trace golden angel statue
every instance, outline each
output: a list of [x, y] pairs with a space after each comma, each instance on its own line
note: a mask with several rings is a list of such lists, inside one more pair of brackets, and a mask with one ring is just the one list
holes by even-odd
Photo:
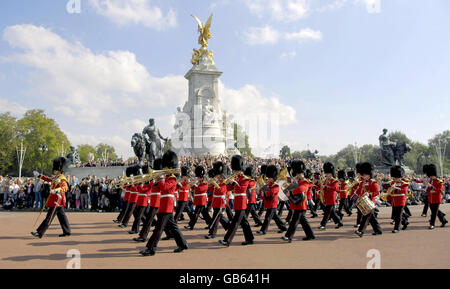
[[190, 15], [195, 19], [198, 25], [198, 31], [200, 35], [199, 34], [198, 42], [201, 46], [201, 48], [199, 49], [193, 49], [194, 52], [192, 57], [191, 62], [194, 65], [198, 65], [200, 59], [202, 55], [206, 55], [210, 58], [212, 63], [214, 63], [213, 51], [211, 50], [207, 50], [208, 44], [208, 40], [213, 37], [212, 36], [210, 32], [211, 23], [213, 14], [212, 13], [205, 24], [203, 24], [194, 14]]

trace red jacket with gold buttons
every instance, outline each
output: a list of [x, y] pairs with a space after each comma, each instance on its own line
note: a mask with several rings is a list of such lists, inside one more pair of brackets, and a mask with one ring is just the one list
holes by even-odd
[[[68, 190], [67, 180], [64, 175], [60, 174], [61, 175], [57, 176], [53, 179], [43, 176], [39, 178], [46, 182], [51, 183], [50, 188], [50, 194], [47, 201], [47, 207], [65, 207], [66, 205], [66, 199], [65, 194]], [[56, 191], [56, 193], [51, 193], [52, 189]]]
[[300, 210], [304, 211], [307, 210], [307, 200], [308, 200], [307, 196], [307, 192], [311, 190], [312, 186], [311, 185], [312, 183], [305, 179], [301, 179], [299, 180], [298, 181], [298, 187], [293, 190], [292, 193], [293, 195], [304, 194], [305, 196], [304, 201], [299, 203], [300, 204], [295, 204], [291, 202], [290, 207], [291, 210]]
[[175, 176], [173, 175], [169, 175], [171, 176], [166, 176], [164, 180], [161, 180], [158, 184], [158, 186], [160, 190], [160, 205], [158, 211], [158, 213], [173, 213], [174, 209], [175, 199], [176, 198], [175, 193], [177, 189], [177, 180]]

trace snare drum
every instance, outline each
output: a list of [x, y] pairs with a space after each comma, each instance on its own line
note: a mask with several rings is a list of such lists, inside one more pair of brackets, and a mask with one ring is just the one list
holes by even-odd
[[361, 197], [357, 200], [355, 204], [364, 216], [369, 214], [373, 212], [375, 209], [376, 208], [374, 204], [369, 198], [366, 194], [365, 196]]
[[350, 199], [352, 203], [354, 203], [358, 200], [359, 196], [357, 194], [353, 194]]

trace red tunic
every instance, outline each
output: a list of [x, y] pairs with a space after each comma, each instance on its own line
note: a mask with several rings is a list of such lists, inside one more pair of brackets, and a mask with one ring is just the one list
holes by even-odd
[[181, 187], [178, 188], [179, 195], [178, 197], [178, 201], [182, 201], [186, 202], [188, 201], [190, 188], [187, 181], [182, 181], [181, 183]]
[[175, 176], [173, 175], [169, 175], [171, 176], [166, 176], [166, 178], [165, 179], [160, 181], [158, 185], [160, 188], [160, 206], [158, 210], [158, 213], [173, 213], [175, 200], [175, 194], [177, 187], [177, 180]]
[[297, 210], [306, 211], [307, 209], [307, 200], [308, 200], [306, 195], [308, 191], [310, 191], [312, 187], [311, 185], [312, 183], [305, 179], [301, 179], [299, 180], [298, 181], [298, 187], [292, 191], [292, 194], [295, 195], [301, 194], [305, 194], [305, 197], [304, 201], [298, 204], [295, 204], [291, 202], [290, 207], [291, 210]]
[[391, 181], [390, 184], [391, 188], [393, 186], [400, 188], [393, 191], [389, 197], [388, 195], [388, 201], [390, 200], [392, 204], [392, 206], [397, 207], [406, 205], [407, 196], [409, 184], [410, 183], [405, 180], [402, 180], [398, 181]]
[[50, 190], [54, 190], [58, 191], [55, 193], [51, 193], [51, 191], [47, 201], [47, 207], [61, 207], [59, 206], [65, 207], [66, 205], [66, 199], [65, 194], [68, 190], [67, 180], [66, 180], [65, 176], [61, 174], [54, 179], [53, 179], [43, 176], [40, 177], [43, 181], [51, 183]]
[[208, 185], [207, 196], [207, 202], [212, 202], [213, 200], [213, 193], [215, 189], [213, 185], [209, 186]]
[[197, 206], [205, 206], [207, 202], [207, 194], [208, 186], [206, 183], [202, 182], [198, 185], [199, 186], [194, 187], [194, 205]]
[[127, 202], [128, 202], [130, 194], [130, 186], [127, 185], [124, 189], [125, 189], [125, 193], [124, 200], [122, 201]]
[[314, 185], [313, 182], [309, 181], [308, 182], [308, 187], [307, 196], [307, 200], [311, 200], [313, 197], [313, 189]]
[[248, 181], [250, 182], [249, 183], [248, 187], [251, 191], [250, 199], [248, 201], [249, 204], [256, 204], [256, 192], [257, 190], [256, 181], [252, 179]]
[[150, 195], [150, 207], [160, 208], [160, 189], [159, 185], [155, 185], [153, 181], [151, 184], [152, 185]]
[[429, 204], [439, 204], [442, 202], [442, 198], [443, 186], [444, 185], [443, 181], [437, 178], [435, 178], [430, 180], [430, 184], [432, 187], [429, 186], [426, 191], [429, 197], [428, 198]]
[[347, 184], [344, 180], [344, 182], [340, 182], [339, 185], [339, 195], [340, 199], [346, 199], [348, 197], [347, 192]]
[[249, 183], [249, 178], [243, 175], [239, 175], [236, 180], [238, 184], [231, 185], [227, 186], [227, 190], [229, 191], [233, 190], [234, 198], [234, 210], [245, 210], [247, 207], [247, 200], [246, 193]]
[[325, 180], [323, 186], [327, 188], [324, 192], [324, 197], [325, 205], [334, 205], [337, 203], [336, 200], [337, 194], [339, 190], [339, 184], [338, 180], [334, 178], [330, 178]]
[[131, 203], [136, 203], [138, 198], [138, 190], [137, 185], [134, 185], [134, 186], [130, 188], [130, 194], [128, 202]]
[[148, 197], [152, 187], [152, 186], [151, 182], [150, 184], [146, 184], [139, 186], [138, 191], [137, 206], [147, 207], [148, 205]]
[[226, 207], [227, 203], [227, 187], [225, 184], [221, 183], [219, 183], [219, 188], [215, 188], [213, 193], [212, 208], [222, 208]]
[[355, 193], [360, 197], [367, 193], [372, 202], [375, 204], [375, 199], [379, 194], [379, 187], [378, 183], [374, 179], [370, 179], [368, 180], [362, 179], [359, 184], [358, 188]]
[[[263, 193], [264, 203], [264, 208], [267, 209], [272, 209], [277, 208], [278, 204], [279, 185], [276, 183], [274, 183], [268, 182], [269, 190], [265, 195], [265, 197]], [[266, 195], [267, 197], [271, 197], [270, 199], [266, 199]]]

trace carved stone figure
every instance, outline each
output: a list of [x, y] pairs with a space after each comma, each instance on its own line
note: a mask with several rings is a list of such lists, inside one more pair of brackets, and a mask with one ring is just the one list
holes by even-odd
[[81, 163], [81, 161], [78, 153], [74, 146], [70, 146], [70, 151], [66, 158], [68, 162], [70, 167], [74, 166], [79, 163]]

